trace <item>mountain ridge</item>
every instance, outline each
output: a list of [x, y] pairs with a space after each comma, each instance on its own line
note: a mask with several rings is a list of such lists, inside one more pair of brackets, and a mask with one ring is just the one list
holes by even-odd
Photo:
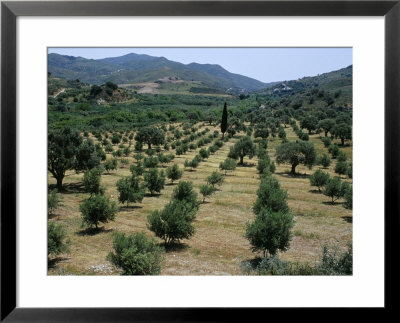
[[184, 80], [191, 81], [195, 80], [200, 81], [208, 86], [226, 90], [230, 88], [241, 89], [251, 91], [265, 88], [268, 84], [246, 76], [229, 72], [221, 66], [216, 64], [203, 64], [195, 63], [185, 64], [169, 60], [164, 57], [158, 57], [142, 54], [130, 53], [122, 56], [99, 59], [90, 59], [52, 53], [48, 55], [48, 71], [55, 76], [62, 77], [68, 79], [79, 79], [84, 82], [95, 84], [99, 84], [109, 81], [119, 84], [133, 83], [155, 81], [167, 77], [175, 77]]

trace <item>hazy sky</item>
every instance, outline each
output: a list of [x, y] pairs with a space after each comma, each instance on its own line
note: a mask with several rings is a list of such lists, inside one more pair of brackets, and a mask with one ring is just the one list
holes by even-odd
[[78, 56], [95, 59], [101, 58], [121, 56], [129, 53], [146, 54], [153, 56], [163, 56], [170, 60], [180, 62], [186, 64], [193, 62], [201, 63], [218, 64], [230, 72], [244, 75], [265, 82], [292, 80], [307, 76], [312, 76], [346, 67], [352, 64], [352, 48], [49, 48], [49, 53], [56, 53], [73, 56]]

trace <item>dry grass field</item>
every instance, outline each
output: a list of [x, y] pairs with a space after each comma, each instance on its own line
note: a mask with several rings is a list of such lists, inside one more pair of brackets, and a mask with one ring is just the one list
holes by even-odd
[[[194, 236], [189, 240], [183, 240], [182, 246], [166, 251], [160, 275], [241, 275], [240, 262], [254, 258], [258, 255], [251, 252], [249, 242], [244, 236], [246, 223], [253, 220], [252, 206], [256, 199], [256, 194], [260, 181], [256, 168], [257, 158], [249, 159], [245, 157], [246, 166], [237, 168], [225, 177], [225, 181], [216, 193], [201, 204], [194, 224], [196, 229]], [[69, 241], [69, 253], [60, 255], [50, 263], [48, 274], [53, 275], [118, 275], [119, 271], [106, 260], [106, 256], [112, 249], [112, 238], [115, 231], [130, 233], [145, 231], [148, 236], [155, 236], [146, 228], [147, 217], [153, 210], [160, 209], [169, 202], [173, 189], [178, 184], [171, 185], [169, 180], [160, 195], [152, 196], [146, 195], [141, 203], [121, 207], [113, 222], [106, 223], [100, 233], [92, 234], [81, 227], [81, 216], [78, 205], [90, 194], [84, 192], [82, 184], [83, 174], [70, 171], [64, 179], [63, 205], [56, 210], [50, 221], [61, 223], [66, 227]], [[308, 176], [320, 166], [315, 166], [312, 170], [300, 165], [296, 169], [300, 176], [289, 177], [290, 164], [277, 165], [275, 174], [281, 185], [288, 193], [288, 203], [295, 217], [293, 236], [289, 250], [278, 255], [283, 260], [314, 263], [319, 260], [323, 244], [345, 247], [347, 242], [352, 241], [352, 211], [344, 208], [340, 200], [333, 205], [329, 204], [329, 198], [315, 191], [310, 185]], [[238, 138], [232, 138], [213, 155], [199, 164], [198, 168], [193, 171], [185, 170], [181, 180], [192, 181], [197, 192], [206, 179], [228, 155], [229, 149]], [[106, 195], [118, 202], [116, 183], [121, 177], [130, 175], [129, 166], [135, 162], [131, 154], [128, 158], [129, 164], [123, 166], [119, 163], [117, 170], [102, 174], [102, 183], [106, 189]], [[198, 149], [176, 157], [170, 164], [177, 163], [182, 170], [185, 159], [191, 160], [197, 153]], [[275, 160], [275, 147], [282, 142], [279, 138], [268, 138], [268, 150], [271, 160]], [[327, 151], [318, 135], [311, 135], [310, 140], [315, 146], [318, 152]], [[289, 141], [298, 139], [290, 127], [285, 129]], [[350, 145], [343, 149], [351, 161], [352, 149]], [[334, 177], [335, 160], [327, 171]], [[49, 173], [48, 180], [50, 186], [55, 185], [55, 180]], [[207, 127], [211, 130], [207, 135], [220, 128]], [[200, 126], [201, 130], [207, 126]]]

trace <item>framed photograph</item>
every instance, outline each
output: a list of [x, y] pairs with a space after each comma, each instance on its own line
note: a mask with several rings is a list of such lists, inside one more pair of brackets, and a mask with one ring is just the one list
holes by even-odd
[[261, 310], [307, 308], [395, 308], [389, 292], [399, 282], [392, 269], [398, 231], [399, 97], [399, 29], [400, 4], [396, 1], [111, 1], [37, 2], [3, 1], [1, 8], [1, 139], [1, 320], [6, 322], [29, 321], [79, 322], [90, 321], [235, 321], [238, 309], [252, 315]]

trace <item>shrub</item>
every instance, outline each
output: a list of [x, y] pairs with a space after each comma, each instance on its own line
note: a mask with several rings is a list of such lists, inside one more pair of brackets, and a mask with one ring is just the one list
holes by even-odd
[[205, 159], [209, 157], [209, 154], [206, 149], [202, 148], [201, 150], [200, 148], [199, 155], [200, 155], [202, 159]]
[[265, 208], [272, 212], [281, 212], [285, 213], [289, 212], [289, 208], [286, 199], [287, 199], [287, 195], [286, 191], [282, 190], [277, 179], [274, 176], [262, 177], [259, 188], [257, 192], [257, 199], [253, 207], [253, 210], [256, 215], [261, 212], [261, 210]]
[[163, 249], [159, 247], [155, 239], [148, 239], [144, 233], [138, 233], [131, 235], [125, 235], [125, 233], [115, 233], [113, 243], [114, 252], [110, 252], [107, 259], [117, 267], [121, 268], [123, 271], [122, 275], [158, 275], [161, 270], [161, 264], [163, 257]]
[[339, 146], [336, 144], [331, 144], [328, 148], [329, 153], [331, 153], [333, 159], [336, 159], [338, 155], [340, 150], [339, 151]]
[[272, 161], [269, 166], [269, 170], [271, 173], [275, 173], [276, 169], [275, 162]]
[[340, 150], [337, 156], [337, 160], [341, 162], [343, 162], [347, 161], [347, 156], [345, 152]]
[[83, 180], [83, 184], [85, 188], [86, 192], [90, 193], [90, 197], [94, 194], [104, 194], [104, 187], [101, 186], [101, 170], [97, 168], [94, 168], [84, 173]]
[[141, 162], [139, 160], [136, 165], [131, 165], [130, 167], [130, 171], [132, 174], [136, 174], [137, 176], [141, 176], [144, 172], [144, 168]]
[[252, 246], [252, 251], [263, 251], [265, 257], [267, 251], [271, 255], [275, 255], [278, 250], [286, 251], [289, 246], [291, 238], [291, 230], [294, 225], [292, 213], [282, 211], [276, 212], [272, 212], [267, 209], [262, 209], [256, 216], [255, 220], [251, 224], [247, 224], [245, 237], [249, 240]]
[[164, 240], [165, 245], [175, 243], [182, 239], [189, 239], [194, 234], [195, 230], [194, 226], [192, 224], [195, 218], [197, 209], [194, 209], [190, 204], [183, 201], [173, 199], [173, 200], [166, 205], [163, 210], [159, 211], [157, 210], [152, 212], [148, 217], [148, 229], [154, 232], [156, 236]]
[[352, 209], [352, 202], [353, 196], [352, 187], [350, 186], [346, 191], [344, 195], [345, 203], [344, 202], [344, 207], [348, 209]]
[[322, 139], [321, 139], [325, 147], [329, 147], [331, 144], [331, 139], [328, 137], [322, 137]]
[[144, 159], [144, 166], [147, 168], [156, 168], [158, 166], [159, 162], [159, 161], [158, 157], [154, 157], [156, 156], [152, 157], [149, 157]]
[[270, 161], [269, 157], [265, 157], [267, 158], [262, 158], [258, 160], [257, 169], [259, 173], [259, 174], [263, 174], [265, 171], [266, 169], [268, 172], [270, 165]]
[[345, 185], [342, 189], [342, 185], [343, 187], [340, 177], [336, 177], [329, 179], [325, 186], [325, 188], [323, 192], [323, 194], [331, 198], [331, 203], [334, 204], [334, 202], [343, 196], [345, 192], [343, 188], [347, 188], [346, 187]]
[[213, 173], [208, 177], [207, 178], [207, 183], [215, 187], [215, 185], [221, 186], [224, 180], [224, 178], [223, 174], [222, 174], [217, 171], [213, 171]]
[[215, 191], [215, 187], [214, 187], [210, 185], [202, 185], [200, 188], [200, 192], [203, 196], [203, 204], [205, 201], [206, 197], [211, 196]]
[[145, 185], [152, 195], [156, 192], [158, 193], [164, 188], [165, 180], [165, 176], [163, 171], [158, 172], [158, 170], [154, 168], [152, 168], [148, 172], [144, 174]]
[[166, 171], [167, 177], [167, 178], [171, 179], [172, 184], [175, 180], [177, 180], [181, 178], [183, 173], [182, 170], [180, 170], [177, 164], [173, 164], [172, 166], [168, 167]]
[[318, 191], [322, 192], [321, 191], [321, 188], [325, 186], [325, 185], [328, 181], [330, 177], [329, 174], [324, 172], [320, 170], [316, 170], [310, 177], [310, 180], [311, 186], [315, 186], [318, 187]]
[[113, 159], [106, 160], [106, 162], [104, 164], [104, 168], [107, 172], [108, 174], [110, 170], [115, 170], [117, 168], [118, 162], [116, 158], [111, 158]]
[[58, 193], [57, 195], [57, 190], [55, 189], [48, 194], [48, 213], [49, 215], [53, 215], [55, 210], [60, 206], [61, 206], [62, 198]]
[[331, 163], [331, 159], [329, 157], [325, 152], [321, 157], [320, 155], [319, 161], [318, 161], [320, 165], [321, 165], [325, 168], [329, 167]]
[[338, 161], [336, 164], [335, 169], [335, 173], [342, 175], [347, 174], [348, 168], [347, 162], [343, 161]]
[[187, 206], [189, 209], [190, 205], [193, 209], [198, 209], [197, 193], [194, 191], [193, 187], [193, 183], [189, 181], [180, 181], [178, 185], [173, 191], [171, 198], [171, 199], [175, 200], [182, 201], [188, 204]]
[[88, 199], [84, 200], [80, 206], [80, 210], [82, 214], [83, 222], [82, 224], [91, 227], [95, 226], [97, 230], [99, 223], [106, 223], [115, 219], [115, 215], [118, 211], [118, 208], [115, 202], [111, 202], [107, 197], [100, 195], [96, 195]]
[[67, 252], [68, 250], [67, 244], [66, 244], [65, 240], [67, 236], [66, 232], [64, 228], [61, 224], [57, 224], [53, 222], [49, 222], [48, 225], [48, 256], [56, 256], [61, 253]]
[[133, 175], [129, 177], [123, 178], [117, 181], [116, 185], [119, 193], [119, 200], [122, 204], [126, 202], [128, 207], [129, 202], [134, 203], [142, 201], [144, 196], [144, 188], [140, 185], [140, 181], [138, 177], [133, 174]]
[[234, 171], [236, 168], [236, 161], [233, 159], [228, 157], [228, 158], [225, 159], [224, 162], [220, 163], [219, 168], [223, 171], [225, 171], [225, 176], [227, 173], [227, 171]]

